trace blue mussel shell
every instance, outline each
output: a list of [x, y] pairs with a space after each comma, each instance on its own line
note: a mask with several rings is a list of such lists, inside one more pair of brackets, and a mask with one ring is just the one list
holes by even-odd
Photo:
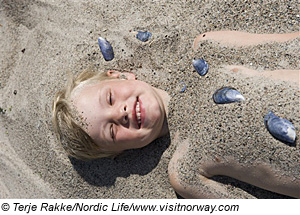
[[208, 71], [209, 67], [208, 63], [205, 60], [201, 59], [194, 59], [192, 62], [192, 64], [200, 76], [204, 76]]
[[136, 38], [143, 42], [145, 42], [149, 40], [151, 38], [152, 34], [150, 32], [146, 31], [138, 31], [137, 35], [136, 33]]
[[264, 123], [266, 127], [272, 136], [277, 139], [285, 143], [289, 143], [291, 144], [295, 143], [296, 139], [296, 134], [295, 129], [292, 123], [289, 121], [285, 119], [281, 118], [277, 116], [271, 111], [269, 111], [268, 114], [265, 115], [264, 119]]
[[236, 102], [244, 101], [245, 99], [241, 93], [235, 89], [230, 87], [224, 87], [215, 91], [215, 92], [213, 95], [213, 99], [215, 103], [220, 104], [224, 104]]
[[101, 37], [98, 38], [98, 43], [102, 54], [104, 58], [106, 61], [110, 61], [114, 58], [114, 54], [113, 49], [110, 43], [105, 39]]

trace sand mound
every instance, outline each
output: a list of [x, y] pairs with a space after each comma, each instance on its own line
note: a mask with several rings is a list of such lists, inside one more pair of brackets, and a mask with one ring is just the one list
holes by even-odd
[[[278, 69], [299, 69], [297, 59], [298, 40], [280, 44], [268, 44], [247, 49], [233, 49], [208, 42], [205, 49], [200, 49], [195, 52], [191, 49], [194, 38], [201, 33], [218, 30], [238, 30], [253, 33], [280, 33], [295, 32], [297, 27], [295, 2], [283, 3], [276, 1], [269, 3], [247, 5], [233, 1], [203, 1], [199, 2], [183, 1], [138, 1], [126, 0], [113, 2], [101, 0], [75, 1], [55, 1], [3, 0], [0, 5], [0, 43], [1, 49], [0, 62], [0, 108], [0, 137], [1, 157], [0, 198], [177, 198], [169, 183], [167, 172], [168, 163], [175, 148], [170, 142], [170, 137], [163, 138], [142, 149], [129, 151], [114, 160], [106, 159], [84, 162], [68, 158], [56, 141], [51, 124], [51, 103], [55, 92], [64, 85], [67, 78], [67, 70], [75, 74], [91, 65], [100, 71], [109, 69], [132, 70], [139, 79], [148, 81], [167, 90], [174, 84], [188, 77], [200, 78], [193, 71], [191, 60], [195, 57], [204, 57], [209, 63], [213, 75], [221, 65], [243, 65], [253, 69], [273, 70]], [[113, 61], [105, 62], [100, 53], [97, 42], [99, 36], [107, 38], [114, 47], [116, 57]], [[135, 30], [150, 30], [154, 36], [147, 44], [137, 40], [131, 32]], [[229, 82], [225, 79], [219, 79], [217, 85], [212, 78], [207, 84], [220, 86]], [[248, 197], [262, 197], [249, 193]], [[269, 193], [266, 197], [274, 197], [274, 193]], [[242, 90], [248, 87], [240, 86]], [[182, 100], [182, 106], [187, 102]], [[287, 103], [286, 97], [282, 101]], [[258, 193], [265, 192], [258, 189]]]

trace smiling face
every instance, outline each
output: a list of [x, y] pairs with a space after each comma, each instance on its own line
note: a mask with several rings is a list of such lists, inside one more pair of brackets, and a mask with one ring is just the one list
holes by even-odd
[[73, 94], [72, 101], [78, 112], [83, 118], [87, 125], [86, 131], [100, 148], [105, 152], [120, 152], [127, 149], [140, 148], [148, 144], [157, 138], [162, 135], [165, 118], [165, 109], [163, 99], [161, 95], [161, 91], [144, 82], [130, 78], [130, 80], [111, 79], [91, 84], [80, 86], [78, 92]]

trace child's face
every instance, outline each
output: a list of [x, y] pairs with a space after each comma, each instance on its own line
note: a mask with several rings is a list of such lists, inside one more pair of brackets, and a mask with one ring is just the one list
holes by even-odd
[[[87, 132], [103, 151], [114, 152], [120, 152], [127, 149], [140, 148], [148, 144], [160, 136], [165, 118], [165, 111], [162, 99], [157, 89], [144, 82], [136, 80], [126, 80], [112, 79], [89, 85], [83, 86], [81, 90], [73, 96], [72, 101], [80, 115], [86, 120], [87, 126]], [[139, 103], [139, 109], [137, 106]]]

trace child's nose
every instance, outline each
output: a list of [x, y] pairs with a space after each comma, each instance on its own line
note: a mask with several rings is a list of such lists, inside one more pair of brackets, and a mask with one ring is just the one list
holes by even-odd
[[127, 107], [126, 105], [122, 105], [119, 109], [119, 110], [116, 111], [118, 112], [116, 118], [116, 119], [120, 124], [125, 125], [128, 123], [128, 112]]

